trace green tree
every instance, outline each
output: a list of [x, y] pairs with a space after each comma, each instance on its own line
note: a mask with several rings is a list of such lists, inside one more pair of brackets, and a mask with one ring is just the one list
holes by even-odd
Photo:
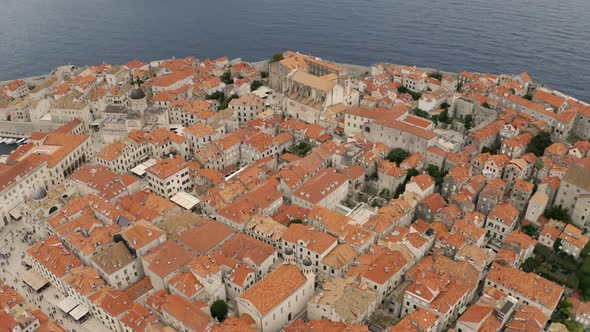
[[256, 80], [252, 82], [250, 88], [250, 92], [255, 91], [260, 88], [263, 84], [263, 82]]
[[474, 119], [472, 115], [470, 114], [466, 116], [464, 120], [464, 126], [466, 131], [468, 131], [472, 128], [473, 128], [474, 123]]
[[227, 70], [229, 71], [224, 72], [220, 77], [221, 81], [225, 83], [226, 84], [233, 84], [234, 82], [233, 78], [231, 76], [231, 71]]
[[211, 305], [210, 309], [211, 315], [212, 317], [217, 319], [219, 322], [223, 322], [227, 317], [228, 311], [228, 307], [224, 300], [217, 300]]
[[417, 108], [413, 110], [415, 115], [423, 118], [427, 118], [428, 119], [430, 117], [428, 112], [425, 111]]
[[532, 100], [532, 95], [528, 94], [526, 94], [523, 98], [527, 100]]
[[431, 164], [430, 163], [427, 167], [427, 173], [435, 180], [435, 184], [438, 185], [442, 184], [443, 181], [445, 176], [446, 176], [446, 172], [441, 171], [438, 166]]
[[300, 141], [298, 144], [294, 145], [292, 149], [292, 153], [302, 157], [306, 156], [313, 146], [310, 144], [304, 141]]
[[225, 96], [224, 92], [220, 91], [217, 91], [207, 96], [206, 99], [214, 99], [220, 101], [220, 102], [224, 100], [225, 98]]
[[269, 76], [268, 72], [264, 71], [262, 72], [261, 73], [261, 78], [265, 79], [268, 78], [268, 74]]
[[402, 184], [399, 184], [394, 193], [394, 196], [392, 196], [396, 199], [400, 197], [399, 196], [405, 191], [405, 183], [400, 183]]
[[491, 109], [491, 107], [489, 103], [487, 102], [485, 102], [481, 105], [486, 108]]
[[443, 77], [442, 73], [438, 72], [433, 72], [435, 73], [429, 73], [428, 76], [436, 79], [440, 81], [441, 79], [442, 81], [442, 75]]
[[452, 120], [448, 115], [448, 111], [449, 110], [445, 109], [439, 114], [438, 119], [439, 121], [444, 123], [449, 124], [453, 121]]
[[451, 106], [446, 102], [444, 102], [441, 104], [441, 108], [446, 109], [447, 109]]
[[539, 229], [535, 226], [531, 224], [527, 224], [527, 225], [521, 227], [522, 232], [532, 237], [534, 237], [536, 238], [538, 230]]
[[463, 83], [459, 82], [457, 85], [457, 91], [460, 92], [462, 91]]
[[397, 198], [402, 194], [405, 192], [405, 188], [407, 184], [411, 179], [411, 178], [420, 174], [416, 169], [412, 168], [407, 171], [406, 176], [403, 183], [402, 183], [397, 187], [393, 197]]
[[501, 142], [499, 138], [500, 137], [497, 137], [493, 144], [489, 147], [485, 147], [482, 149], [482, 153], [485, 153], [498, 154], [499, 151], [501, 147]]
[[240, 97], [236, 94], [233, 94], [233, 95], [226, 99], [220, 102], [220, 104], [219, 109], [222, 110], [226, 109], [231, 101], [231, 100], [239, 98]]
[[531, 139], [531, 141], [527, 147], [526, 150], [527, 153], [532, 152], [538, 157], [542, 156], [546, 148], [553, 143], [550, 136], [550, 132], [542, 131], [536, 136]]
[[270, 63], [272, 63], [283, 60], [284, 58], [284, 57], [283, 53], [277, 53], [271, 56]]
[[583, 325], [571, 319], [568, 319], [562, 322], [562, 324], [564, 324], [568, 331], [571, 332], [582, 332], [585, 330], [584, 329]]
[[406, 183], [410, 181], [412, 177], [416, 176], [420, 174], [416, 169], [412, 168], [408, 170], [406, 176]]
[[292, 224], [303, 224], [303, 221], [300, 219], [294, 219], [290, 220], [290, 221], [288, 225], [289, 227]]
[[538, 158], [535, 162], [534, 167], [538, 170], [540, 170], [544, 168], [544, 160], [542, 158]]
[[410, 155], [409, 152], [401, 148], [393, 148], [389, 153], [387, 157], [387, 159], [391, 162], [400, 163]]
[[560, 205], [554, 205], [545, 210], [544, 216], [547, 218], [550, 219], [558, 220], [567, 223], [571, 223], [572, 221], [570, 214], [568, 209], [563, 207]]

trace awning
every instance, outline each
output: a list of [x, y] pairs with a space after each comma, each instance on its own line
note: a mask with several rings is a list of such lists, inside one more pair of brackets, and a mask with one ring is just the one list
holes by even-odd
[[97, 119], [93, 121], [90, 125], [91, 126], [95, 126], [93, 127], [99, 126], [103, 123], [104, 119], [100, 118], [101, 119]]
[[189, 210], [196, 206], [200, 201], [198, 198], [193, 196], [188, 193], [184, 192], [177, 192], [170, 200], [183, 208], [187, 210]]
[[131, 172], [141, 177], [145, 175], [146, 171], [146, 169], [156, 164], [157, 160], [153, 158], [150, 158], [150, 159], [138, 165], [131, 169]]
[[39, 290], [49, 283], [50, 282], [46, 279], [39, 273], [33, 269], [31, 269], [25, 272], [24, 272], [22, 276], [22, 280], [34, 290], [37, 291]]
[[69, 296], [64, 299], [58, 303], [58, 307], [63, 311], [67, 313], [68, 313], [74, 309], [79, 303], [73, 296]]
[[13, 218], [17, 220], [21, 218], [22, 216], [20, 210], [20, 205], [16, 207], [9, 211], [9, 213]]
[[85, 304], [80, 304], [72, 310], [69, 314], [72, 317], [76, 320], [78, 320], [85, 316], [89, 311]]

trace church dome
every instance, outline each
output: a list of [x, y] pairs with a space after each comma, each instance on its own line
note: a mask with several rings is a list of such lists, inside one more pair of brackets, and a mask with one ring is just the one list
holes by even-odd
[[139, 100], [145, 98], [146, 94], [145, 94], [144, 90], [138, 87], [133, 90], [130, 95], [130, 98], [134, 100]]
[[44, 199], [47, 195], [47, 193], [45, 189], [41, 187], [39, 188], [37, 188], [33, 191], [32, 196], [33, 199], [38, 201]]

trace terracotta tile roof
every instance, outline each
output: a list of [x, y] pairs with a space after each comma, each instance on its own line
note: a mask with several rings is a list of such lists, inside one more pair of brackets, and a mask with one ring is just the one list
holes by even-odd
[[239, 264], [227, 277], [230, 281], [238, 285], [242, 286], [246, 286], [245, 283], [250, 275], [255, 275], [256, 271], [244, 264]]
[[163, 278], [171, 274], [189, 262], [194, 256], [189, 251], [172, 241], [166, 241], [160, 246], [152, 249], [145, 254], [143, 258], [149, 265], [147, 268], [158, 276]]
[[173, 295], [167, 295], [166, 302], [161, 305], [161, 309], [176, 320], [182, 323], [185, 328], [194, 331], [206, 331], [212, 322], [210, 316], [202, 311], [195, 303], [189, 301], [180, 295], [175, 294]]
[[134, 303], [133, 305], [121, 319], [120, 319], [122, 323], [130, 328], [135, 332], [148, 332], [157, 325], [159, 325], [158, 318], [148, 309], [138, 303]]
[[38, 242], [37, 244], [27, 250], [28, 254], [42, 265], [48, 270], [59, 278], [65, 276], [72, 268], [82, 266], [82, 262], [67, 249], [62, 244], [56, 236], [50, 236], [47, 240]]
[[538, 302], [550, 310], [554, 309], [562, 296], [564, 288], [536, 274], [524, 272], [518, 269], [494, 263], [487, 277], [487, 279], [506, 288], [511, 289], [516, 293], [520, 294], [533, 301]]
[[424, 129], [428, 129], [432, 128], [435, 124], [431, 121], [423, 118], [411, 115], [410, 115], [403, 119], [403, 121], [410, 124]]
[[532, 193], [532, 192], [534, 188], [534, 184], [531, 183], [523, 179], [519, 178], [515, 181], [514, 188], [527, 193]]
[[542, 90], [543, 89], [537, 89], [534, 95], [533, 94], [533, 98], [549, 104], [550, 105], [556, 108], [558, 108], [562, 106], [565, 101], [565, 100], [557, 96]]
[[309, 225], [297, 224], [291, 224], [283, 234], [283, 240], [295, 244], [304, 243], [304, 247], [313, 252], [320, 254], [324, 253], [337, 243], [337, 238], [326, 233], [314, 230]]
[[423, 191], [431, 187], [432, 186], [434, 186], [434, 182], [431, 176], [426, 173], [423, 173], [418, 175], [411, 178], [410, 182], [415, 183], [417, 184], [419, 188]]
[[551, 145], [545, 149], [545, 153], [549, 153], [553, 156], [563, 156], [567, 154], [568, 150], [567, 146], [565, 144], [558, 142], [556, 142]]
[[343, 243], [344, 244], [339, 244], [332, 250], [321, 260], [322, 264], [327, 265], [335, 269], [341, 269], [346, 266], [351, 264], [358, 255], [357, 251], [349, 244]]
[[508, 322], [506, 329], [508, 331], [522, 331], [531, 332], [542, 331], [544, 327], [547, 323], [549, 319], [549, 317], [541, 312], [541, 310], [531, 305], [521, 305], [516, 311], [512, 320]]
[[384, 174], [390, 176], [392, 176], [398, 179], [400, 179], [407, 174], [407, 171], [401, 168], [396, 166], [396, 164], [385, 159], [378, 163], [378, 171], [380, 174]]
[[346, 175], [339, 173], [333, 168], [327, 168], [321, 170], [315, 175], [294, 191], [293, 195], [298, 197], [303, 200], [314, 204], [318, 203], [333, 192], [342, 186], [348, 186], [348, 179]]
[[432, 193], [424, 198], [420, 203], [420, 204], [424, 204], [428, 206], [432, 212], [432, 213], [436, 213], [440, 210], [446, 206], [446, 202], [442, 196], [438, 193]]
[[[202, 278], [205, 278], [211, 275], [219, 274], [221, 270], [221, 266], [214, 261], [213, 262], [213, 255], [209, 255], [212, 257], [204, 256], [198, 256], [192, 259], [187, 265], [188, 269], [194, 274]], [[229, 266], [233, 267], [234, 265]]]
[[139, 298], [146, 294], [151, 290], [153, 289], [151, 282], [149, 277], [144, 277], [126, 289], [124, 290], [125, 296], [126, 295], [133, 301], [135, 301]]
[[85, 165], [78, 169], [71, 175], [71, 179], [78, 181], [93, 189], [98, 191], [99, 197], [109, 200], [126, 191], [128, 187], [139, 181], [138, 178], [125, 174], [119, 174], [115, 173], [105, 166], [101, 165], [89, 166], [91, 165]]
[[55, 132], [52, 132], [47, 134], [41, 142], [33, 144], [29, 143], [21, 146], [10, 154], [9, 158], [10, 160], [21, 161], [32, 157], [30, 156], [38, 154], [36, 157], [39, 161], [45, 160], [49, 168], [53, 168], [64, 159], [69, 156], [76, 149], [90, 139], [89, 136], [81, 134], [75, 134]]
[[498, 219], [506, 225], [511, 226], [515, 223], [518, 217], [519, 212], [512, 204], [507, 202], [507, 203], [498, 204], [493, 208], [488, 217], [488, 219]]
[[172, 85], [184, 79], [188, 78], [196, 73], [196, 69], [188, 68], [187, 69], [177, 70], [171, 73], [166, 75], [160, 76], [152, 80], [151, 85], [158, 87], [167, 87]]
[[264, 315], [277, 306], [298, 289], [303, 286], [307, 279], [299, 269], [294, 265], [287, 265], [283, 264], [247, 290], [239, 296], [238, 301], [248, 301], [255, 307], [257, 311]]
[[275, 185], [272, 182], [268, 181], [255, 189], [237, 199], [225, 207], [219, 210], [217, 214], [226, 218], [236, 223], [241, 224], [247, 223], [253, 215], [258, 214], [261, 210], [266, 208], [270, 205], [282, 199], [282, 194], [277, 190]]
[[387, 118], [379, 118], [375, 122], [386, 127], [392, 128], [424, 139], [430, 140], [438, 136], [434, 131], [429, 130], [409, 124], [405, 122], [394, 120]]
[[203, 285], [199, 282], [196, 276], [191, 272], [181, 272], [175, 276], [168, 282], [169, 286], [173, 286], [176, 290], [180, 292], [185, 296], [190, 298], [194, 296], [202, 289], [203, 289]]
[[272, 240], [275, 241], [282, 239], [283, 235], [286, 231], [287, 227], [280, 223], [266, 216], [259, 214], [253, 216], [246, 226], [245, 228], [252, 231], [262, 234]]
[[154, 130], [150, 132], [145, 136], [145, 140], [150, 144], [155, 145], [165, 145], [171, 142], [177, 143], [177, 144], [185, 142], [187, 140], [183, 136], [179, 135], [172, 131], [168, 129], [164, 128], [160, 128]]
[[116, 272], [134, 262], [135, 258], [123, 242], [113, 242], [100, 251], [92, 257], [93, 264], [106, 274], [111, 275]]
[[367, 326], [359, 324], [346, 324], [342, 322], [337, 322], [326, 319], [328, 318], [323, 318], [320, 320], [312, 320], [305, 322], [299, 319], [294, 321], [289, 325], [285, 328], [284, 332], [351, 332], [370, 332]]
[[400, 167], [404, 168], [405, 169], [417, 168], [424, 163], [424, 158], [418, 153], [414, 153], [409, 156], [400, 163]]
[[234, 232], [232, 228], [223, 224], [207, 218], [199, 218], [191, 227], [184, 230], [175, 238], [186, 247], [190, 248], [198, 254], [203, 255], [208, 253], [229, 238]]
[[211, 332], [256, 332], [256, 328], [251, 325], [253, 325], [250, 320], [244, 319], [244, 316], [247, 316], [247, 313], [240, 318], [236, 316], [231, 316], [226, 319], [222, 322], [212, 327]]
[[583, 235], [581, 230], [574, 226], [568, 223], [564, 229], [560, 236], [558, 237], [567, 242], [581, 250], [585, 247], [589, 240], [588, 236]]
[[121, 231], [121, 235], [127, 242], [130, 247], [136, 250], [140, 249], [154, 241], [164, 235], [164, 231], [160, 230], [159, 228], [155, 227], [143, 222], [139, 222], [131, 225], [132, 226], [127, 227]]
[[222, 244], [219, 250], [223, 255], [242, 261], [251, 261], [260, 267], [264, 261], [265, 261], [275, 253], [276, 249], [272, 246], [261, 241], [257, 240], [242, 233], [238, 233], [233, 236]]
[[358, 257], [355, 262], [359, 264], [352, 267], [347, 271], [347, 275], [357, 279], [358, 280], [365, 278], [377, 284], [384, 284], [401, 270], [409, 263], [400, 251], [394, 251], [382, 246], [372, 245], [370, 251]]
[[146, 169], [146, 172], [155, 176], [156, 177], [164, 180], [173, 175], [184, 170], [188, 170], [188, 164], [178, 155], [172, 158], [162, 159], [158, 160], [155, 164]]
[[95, 269], [90, 267], [81, 266], [70, 269], [70, 274], [63, 279], [64, 282], [69, 284], [72, 288], [82, 295], [88, 295], [92, 292], [101, 287], [105, 286], [104, 280], [99, 276], [99, 272]]
[[178, 206], [169, 200], [168, 200], [157, 195], [149, 190], [142, 190], [131, 195], [122, 197], [118, 202], [118, 206], [124, 211], [133, 216], [135, 220], [144, 220], [151, 222], [160, 217], [164, 216], [173, 211], [179, 210]]
[[436, 314], [421, 308], [419, 308], [414, 311], [408, 315], [404, 316], [404, 318], [396, 324], [390, 328], [389, 332], [419, 332], [431, 330], [435, 330], [433, 327], [439, 323], [439, 318]]
[[95, 304], [110, 314], [111, 316], [116, 317], [124, 312], [129, 309], [133, 302], [120, 290], [113, 288], [110, 286], [105, 286], [89, 296], [88, 299]]
[[25, 298], [20, 295], [15, 289], [8, 285], [7, 285], [0, 281], [0, 307], [5, 308], [12, 308], [20, 305], [25, 302]]

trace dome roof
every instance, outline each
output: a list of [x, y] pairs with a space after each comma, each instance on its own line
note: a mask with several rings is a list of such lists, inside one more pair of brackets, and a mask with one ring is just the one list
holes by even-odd
[[134, 100], [138, 100], [142, 99], [146, 97], [144, 90], [139, 87], [137, 88], [135, 88], [130, 94], [130, 98]]
[[287, 247], [284, 252], [285, 255], [293, 255], [294, 253], [292, 249], [288, 247]]
[[312, 265], [312, 261], [309, 259], [307, 258], [303, 260], [303, 265], [306, 266], [310, 266]]
[[47, 193], [45, 189], [41, 187], [33, 190], [32, 197], [35, 200], [39, 200], [44, 199], [47, 195]]

